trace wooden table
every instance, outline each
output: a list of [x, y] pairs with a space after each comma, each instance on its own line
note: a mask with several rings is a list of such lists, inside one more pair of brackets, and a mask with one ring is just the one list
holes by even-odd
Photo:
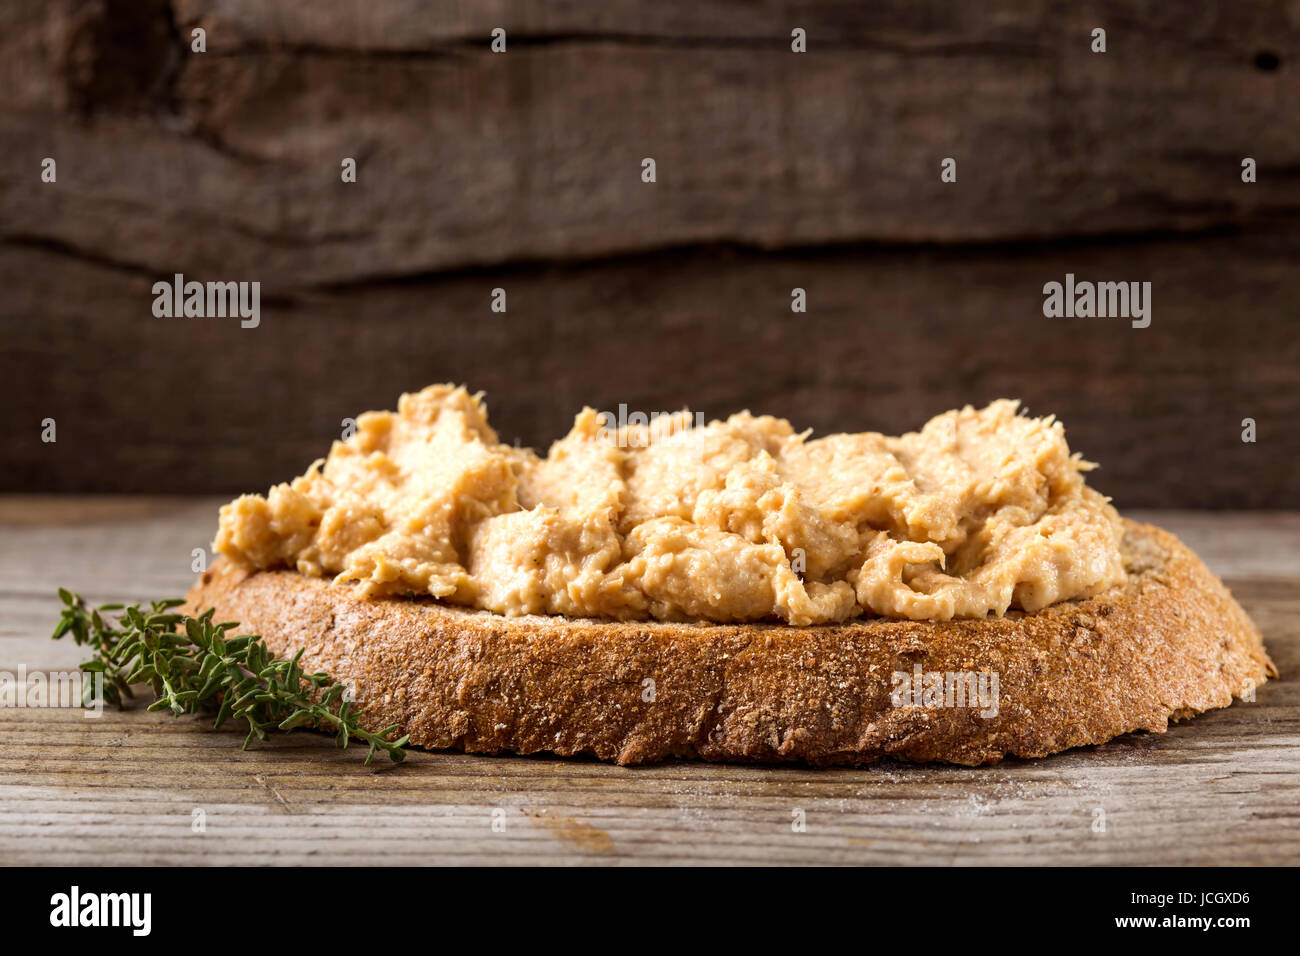
[[[1262, 687], [1257, 698], [1176, 726], [1166, 735], [1131, 734], [1105, 746], [979, 769], [881, 764], [871, 768], [822, 770], [681, 763], [625, 769], [592, 761], [411, 752], [405, 765], [366, 768], [358, 751], [339, 752], [325, 736], [299, 731], [244, 753], [239, 732], [211, 732], [206, 721], [131, 710], [88, 719], [75, 709], [0, 709], [0, 862], [34, 864], [571, 863], [1162, 864], [1300, 862], [1300, 695], [1294, 681], [1300, 662], [1300, 513], [1166, 513], [1142, 515], [1178, 533], [1222, 575], [1262, 629], [1283, 677]], [[218, 502], [206, 499], [0, 498], [0, 670], [71, 669], [81, 657], [75, 645], [47, 639], [56, 613], [55, 587], [68, 586], [97, 602], [180, 594], [191, 580], [191, 551], [210, 542]], [[806, 832], [791, 828], [797, 809], [806, 815]]]

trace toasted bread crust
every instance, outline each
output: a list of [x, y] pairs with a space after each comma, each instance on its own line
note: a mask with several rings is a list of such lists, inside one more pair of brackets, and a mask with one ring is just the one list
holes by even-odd
[[[283, 657], [304, 648], [303, 664], [353, 686], [368, 730], [396, 723], [415, 745], [478, 752], [585, 754], [630, 765], [677, 757], [732, 761], [864, 764], [882, 757], [976, 765], [996, 762], [1006, 755], [1037, 757], [1137, 730], [1164, 732], [1169, 721], [1225, 705], [1277, 673], [1252, 622], [1219, 580], [1175, 537], [1153, 526], [1126, 522], [1124, 549], [1129, 581], [1091, 600], [1064, 602], [1032, 615], [937, 623], [879, 619], [813, 627], [609, 621], [552, 617], [508, 617], [451, 607], [426, 599], [358, 599], [350, 588], [289, 571], [246, 572], [222, 560], [202, 575], [188, 596], [189, 611], [214, 607], [217, 620], [234, 620]], [[893, 706], [893, 673], [912, 673], [918, 663], [924, 672], [986, 672], [998, 674], [997, 714], [985, 717], [978, 706]]]

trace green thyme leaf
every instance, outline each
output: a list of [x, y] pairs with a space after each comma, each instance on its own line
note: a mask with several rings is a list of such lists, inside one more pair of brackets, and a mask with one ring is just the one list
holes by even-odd
[[248, 726], [245, 749], [255, 740], [269, 740], [268, 731], [308, 726], [334, 731], [339, 746], [346, 748], [353, 736], [368, 744], [367, 765], [378, 751], [384, 751], [394, 763], [403, 761], [409, 736], [388, 740], [397, 728], [395, 724], [373, 735], [360, 727], [361, 710], [347, 700], [347, 688], [324, 673], [303, 674], [300, 649], [290, 661], [273, 657], [259, 635], [224, 636], [237, 625], [231, 622], [213, 623], [212, 608], [194, 617], [170, 611], [184, 603], [182, 599], [155, 600], [145, 611], [138, 605], [106, 604], [92, 610], [78, 594], [62, 588], [58, 592], [64, 606], [52, 635], [55, 640], [70, 634], [76, 644], [89, 647], [94, 656], [80, 666], [83, 671], [104, 674], [104, 698], [119, 707], [123, 697], [132, 697], [131, 684], [152, 684], [155, 698], [147, 709], [181, 714], [216, 711], [215, 728], [230, 719], [243, 720]]

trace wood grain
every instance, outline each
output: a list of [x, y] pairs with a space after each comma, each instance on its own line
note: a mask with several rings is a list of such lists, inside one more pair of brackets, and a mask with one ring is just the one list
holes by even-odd
[[[688, 404], [715, 416], [747, 405], [822, 431], [911, 428], [941, 409], [1009, 394], [1064, 418], [1076, 446], [1105, 466], [1096, 483], [1127, 507], [1299, 508], [1300, 401], [1295, 212], [1300, 205], [1299, 23], [1283, 0], [1174, 9], [1157, 1], [996, 0], [965, 11], [936, 1], [654, 4], [474, 3], [429, 14], [417, 0], [300, 5], [239, 0], [17, 0], [0, 14], [0, 401], [10, 441], [0, 491], [211, 493], [261, 488], [301, 471], [359, 410], [390, 406], [399, 391], [449, 379], [487, 390], [505, 437], [545, 448], [582, 404], [655, 410]], [[1063, 275], [1153, 282], [1153, 327], [1138, 332], [1115, 320], [1045, 321], [1040, 289]], [[262, 282], [263, 325], [153, 318], [151, 284], [179, 271], [194, 279]], [[936, 161], [959, 158], [958, 183], [940, 183]], [[360, 159], [359, 182], [339, 182], [340, 157]], [[809, 31], [809, 54], [788, 51], [793, 25]], [[1240, 183], [1241, 156], [1259, 160], [1259, 183]], [[208, 53], [188, 53], [188, 30], [208, 30]], [[793, 287], [809, 291], [808, 315], [788, 311]], [[1108, 28], [1108, 53], [1088, 52], [1095, 25]], [[488, 51], [492, 27], [508, 29], [508, 53]], [[38, 182], [43, 157], [58, 159], [58, 183]], [[1238, 441], [1243, 417], [1259, 422], [1258, 444]], [[639, 181], [643, 156], [658, 159], [659, 182]], [[493, 288], [509, 293], [509, 313], [488, 311]], [[39, 441], [44, 418], [59, 422], [59, 444]]]
[[[74, 710], [0, 710], [0, 863], [218, 864], [699, 863], [730, 865], [785, 863], [974, 864], [1297, 864], [1300, 855], [1300, 697], [1294, 680], [1300, 671], [1300, 515], [1218, 515], [1166, 512], [1140, 514], [1195, 542], [1259, 624], [1283, 676], [1260, 689], [1257, 699], [1174, 726], [1167, 735], [1128, 735], [1105, 746], [977, 770], [885, 764], [857, 771], [686, 764], [625, 769], [589, 761], [412, 753], [403, 767], [364, 768], [355, 752], [338, 753], [324, 737], [300, 731], [245, 752], [238, 733], [209, 731], [202, 722], [131, 710], [88, 720]], [[43, 637], [54, 613], [53, 586], [67, 583], [100, 600], [177, 591], [189, 581], [189, 546], [211, 533], [214, 500], [0, 499], [0, 530], [8, 545], [0, 554], [0, 667], [62, 668], [76, 659]], [[806, 813], [806, 833], [790, 828], [796, 808]], [[1105, 811], [1106, 832], [1092, 830], [1098, 808]], [[206, 831], [193, 831], [196, 809], [203, 811]], [[493, 832], [494, 810], [505, 823], [504, 832]]]
[[[410, 0], [327, 5], [190, 2], [35, 3], [8, 4], [0, 22], [0, 59], [10, 83], [0, 85], [0, 236], [12, 242], [55, 245], [153, 274], [262, 281], [268, 293], [524, 260], [589, 258], [701, 243], [734, 243], [765, 248], [850, 242], [953, 243], [1206, 230], [1285, 221], [1300, 205], [1300, 116], [1286, 105], [1300, 97], [1300, 27], [1285, 0], [1201, 4], [1194, 15], [1159, 2], [999, 2], [961, 13], [944, 3], [670, 4], [655, 13], [621, 2], [593, 17], [583, 4], [499, 4], [433, 17]], [[515, 46], [495, 55], [488, 48], [489, 23], [515, 32]], [[208, 53], [188, 52], [188, 30], [199, 23], [209, 31]], [[798, 24], [811, 31], [808, 54], [791, 53], [788, 34]], [[59, 161], [58, 183], [39, 183], [40, 159]], [[359, 161], [358, 183], [340, 183], [342, 157]], [[1257, 184], [1239, 181], [1245, 155], [1260, 163]], [[1107, 53], [1090, 52], [1091, 30], [1109, 28]], [[958, 159], [957, 183], [939, 181], [942, 158]], [[639, 178], [645, 156], [658, 162], [656, 184]], [[1261, 51], [1283, 68], [1257, 67]]]
[[[1066, 423], [1071, 446], [1102, 465], [1091, 480], [1123, 507], [1300, 508], [1300, 387], [1300, 304], [1295, 285], [1300, 232], [1152, 242], [919, 251], [868, 249], [758, 255], [722, 250], [673, 253], [593, 264], [508, 269], [313, 293], [263, 303], [261, 326], [242, 330], [235, 320], [154, 318], [149, 278], [42, 249], [0, 248], [1, 389], [8, 440], [0, 490], [197, 493], [257, 491], [298, 474], [339, 436], [343, 419], [373, 408], [392, 408], [399, 392], [450, 379], [487, 392], [492, 421], [504, 439], [543, 449], [566, 432], [579, 408], [663, 410], [690, 406], [714, 417], [745, 408], [784, 416], [817, 432], [910, 429], [948, 408], [1004, 397], [1020, 397], [1035, 414], [1055, 413]], [[1123, 319], [1044, 319], [1042, 285], [1067, 274], [1143, 278], [1153, 283], [1152, 325], [1134, 330]], [[40, 422], [50, 416], [58, 422], [58, 443], [42, 443]], [[791, 288], [807, 290], [808, 313], [791, 314]], [[506, 289], [509, 312], [490, 312], [492, 289]], [[1258, 442], [1241, 442], [1241, 421], [1258, 422]]]

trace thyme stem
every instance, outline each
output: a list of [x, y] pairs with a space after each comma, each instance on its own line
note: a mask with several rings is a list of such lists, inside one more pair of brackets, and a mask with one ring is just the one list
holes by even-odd
[[[195, 617], [173, 611], [183, 599], [154, 600], [149, 606], [110, 604], [90, 609], [80, 596], [60, 587], [58, 594], [64, 605], [53, 639], [71, 634], [76, 644], [88, 646], [95, 655], [80, 665], [83, 671], [104, 674], [103, 692], [106, 701], [120, 707], [124, 698], [133, 698], [132, 685], [146, 683], [152, 687], [154, 699], [148, 710], [169, 710], [175, 715], [216, 711], [216, 729], [232, 718], [248, 722], [245, 750], [254, 739], [268, 740], [270, 731], [306, 726], [334, 728], [337, 744], [345, 749], [353, 736], [368, 744], [367, 766], [380, 749], [395, 763], [404, 760], [408, 735], [394, 741], [387, 740], [397, 724], [371, 734], [360, 727], [361, 710], [346, 698], [345, 685], [333, 682], [325, 672], [305, 673], [300, 665], [302, 649], [290, 660], [273, 657], [259, 635], [226, 636], [234, 622], [212, 623], [212, 608]], [[89, 680], [83, 686], [84, 703], [89, 704], [95, 688]]]

